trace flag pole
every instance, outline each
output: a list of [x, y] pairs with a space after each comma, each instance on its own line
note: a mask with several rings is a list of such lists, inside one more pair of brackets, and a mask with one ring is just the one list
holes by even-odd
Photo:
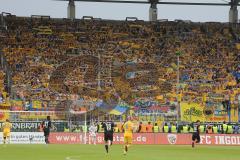
[[177, 59], [177, 81], [176, 88], [177, 102], [177, 125], [179, 125], [180, 117], [181, 110], [179, 109], [181, 109], [180, 106], [179, 91], [180, 76], [180, 67], [179, 69], [180, 65], [180, 59], [181, 51], [176, 51]]

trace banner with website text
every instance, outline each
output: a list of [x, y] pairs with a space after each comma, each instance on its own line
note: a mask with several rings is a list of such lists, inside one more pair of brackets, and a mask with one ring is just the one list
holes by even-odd
[[[45, 143], [44, 138], [44, 134], [41, 132], [12, 132], [10, 136], [10, 144], [43, 144]], [[3, 135], [4, 134], [0, 133], [0, 144], [4, 143], [3, 142]]]
[[[192, 141], [191, 142], [192, 135], [190, 134], [181, 134], [149, 133], [135, 133], [133, 137], [133, 144], [146, 144], [167, 145], [190, 145]], [[235, 134], [204, 134], [202, 135], [201, 136], [201, 140], [200, 144], [207, 145], [236, 145], [240, 146], [240, 136], [239, 134], [233, 135]], [[50, 138], [50, 142], [56, 144], [84, 144], [86, 140], [87, 145], [89, 142], [89, 134], [86, 135], [86, 139], [85, 138], [85, 134], [83, 133], [51, 133]], [[114, 135], [114, 144], [123, 144], [124, 140], [123, 134], [119, 133], [115, 134]], [[97, 137], [97, 144], [104, 144], [104, 138], [103, 134], [98, 134]]]
[[[171, 145], [191, 145], [191, 134], [184, 134], [150, 133], [135, 133], [133, 137], [133, 144], [140, 144]], [[240, 146], [240, 134], [202, 134], [200, 144], [205, 145], [221, 145], [236, 146]], [[84, 133], [64, 133], [56, 132], [50, 134], [50, 143], [55, 144], [89, 144], [89, 133], [86, 134], [86, 140]], [[42, 132], [12, 132], [11, 134], [10, 143], [15, 144], [44, 144], [44, 136]], [[123, 144], [124, 138], [122, 133], [114, 134], [114, 144]], [[97, 144], [104, 144], [104, 137], [102, 133], [98, 133], [97, 136]], [[2, 133], [0, 133], [0, 144], [2, 144]]]

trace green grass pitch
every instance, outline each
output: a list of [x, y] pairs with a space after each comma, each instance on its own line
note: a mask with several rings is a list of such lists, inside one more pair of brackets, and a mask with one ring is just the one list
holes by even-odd
[[131, 146], [127, 155], [123, 155], [123, 147], [120, 145], [113, 145], [110, 149], [110, 153], [106, 154], [104, 149], [104, 145], [96, 145], [98, 146], [90, 145], [56, 145], [52, 144], [48, 145], [35, 145], [31, 144], [22, 145], [11, 144], [7, 145], [0, 145], [0, 159], [3, 160], [240, 160], [240, 147], [224, 146], [196, 146], [196, 148], [191, 148], [191, 146], [161, 145], [135, 145]]

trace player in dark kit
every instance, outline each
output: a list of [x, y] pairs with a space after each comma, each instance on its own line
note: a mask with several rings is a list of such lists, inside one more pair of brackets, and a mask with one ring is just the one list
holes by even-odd
[[200, 141], [200, 121], [199, 120], [195, 122], [197, 123], [194, 125], [194, 131], [192, 135], [192, 148], [194, 148], [196, 143], [199, 143]]
[[105, 148], [107, 153], [108, 153], [110, 145], [112, 145], [113, 138], [114, 128], [114, 123], [112, 122], [105, 122], [102, 124], [102, 128], [104, 129], [104, 134]]
[[50, 115], [49, 117], [48, 115], [46, 120], [42, 122], [42, 126], [44, 134], [45, 139], [45, 143], [48, 144], [49, 144], [49, 140], [48, 140], [50, 132], [51, 126], [51, 122]]

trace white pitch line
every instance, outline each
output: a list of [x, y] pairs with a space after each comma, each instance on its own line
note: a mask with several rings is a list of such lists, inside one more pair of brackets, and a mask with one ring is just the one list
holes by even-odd
[[69, 156], [64, 159], [66, 160], [80, 160], [80, 156], [79, 155], [77, 156]]

